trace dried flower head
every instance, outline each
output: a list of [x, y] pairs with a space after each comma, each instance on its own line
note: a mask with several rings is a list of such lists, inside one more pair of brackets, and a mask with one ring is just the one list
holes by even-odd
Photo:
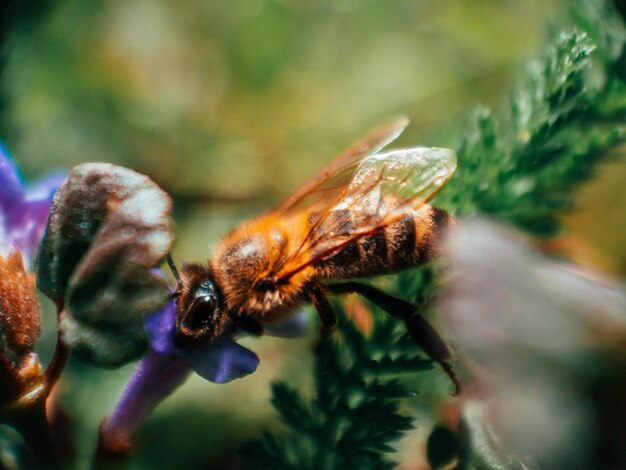
[[153, 312], [163, 305], [168, 295], [166, 281], [153, 270], [169, 252], [173, 237], [170, 225], [171, 200], [167, 194], [147, 177], [125, 168], [105, 163], [89, 163], [74, 167], [55, 195], [46, 232], [37, 257], [37, 283], [39, 288], [58, 305], [63, 307], [60, 324], [63, 340], [71, 346], [74, 354], [96, 365], [108, 367], [118, 366], [141, 355], [147, 345], [143, 328], [143, 316]]

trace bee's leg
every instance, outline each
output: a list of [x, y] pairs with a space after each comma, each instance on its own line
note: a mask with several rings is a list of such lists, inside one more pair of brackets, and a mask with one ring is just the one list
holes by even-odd
[[263, 335], [264, 330], [263, 325], [256, 320], [247, 316], [241, 316], [233, 315], [233, 321], [236, 327], [240, 329], [244, 332], [254, 336], [259, 336]]
[[452, 352], [448, 345], [433, 327], [417, 312], [418, 307], [402, 299], [393, 296], [381, 290], [366, 284], [355, 282], [323, 285], [327, 291], [337, 294], [356, 293], [368, 299], [396, 318], [403, 320], [411, 336], [431, 359], [439, 363], [455, 385], [455, 396], [461, 392], [461, 386], [459, 378], [451, 365], [448, 361], [452, 358]]
[[314, 286], [309, 292], [310, 299], [317, 312], [321, 322], [321, 334], [322, 338], [328, 337], [336, 327], [338, 321], [337, 317], [330, 304], [327, 297], [319, 286]]

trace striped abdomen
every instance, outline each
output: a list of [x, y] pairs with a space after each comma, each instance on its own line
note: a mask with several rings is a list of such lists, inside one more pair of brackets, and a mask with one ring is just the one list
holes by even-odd
[[364, 236], [338, 250], [325, 259], [316, 264], [319, 277], [345, 279], [361, 277], [383, 275], [419, 265], [433, 259], [437, 253], [437, 243], [442, 233], [450, 220], [450, 216], [440, 209], [427, 205], [370, 235]]

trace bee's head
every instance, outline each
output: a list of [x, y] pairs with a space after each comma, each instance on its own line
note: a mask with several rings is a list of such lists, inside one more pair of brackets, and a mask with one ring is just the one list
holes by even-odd
[[195, 264], [184, 265], [181, 271], [178, 288], [176, 294], [176, 342], [187, 343], [203, 340], [211, 340], [220, 337], [226, 330], [229, 323], [228, 318], [222, 308], [221, 294], [211, 275], [211, 271], [208, 267]]

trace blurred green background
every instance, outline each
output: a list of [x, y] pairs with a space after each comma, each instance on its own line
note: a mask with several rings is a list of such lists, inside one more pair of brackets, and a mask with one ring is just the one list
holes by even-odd
[[[545, 44], [550, 28], [558, 29], [568, 22], [567, 1], [457, 0], [361, 0], [302, 2], [291, 0], [190, 1], [183, 4], [161, 0], [112, 0], [108, 1], [63, 0], [52, 2], [36, 24], [26, 24], [9, 36], [2, 92], [5, 98], [3, 138], [29, 179], [86, 161], [105, 161], [124, 165], [150, 176], [174, 196], [178, 240], [173, 254], [176, 260], [205, 260], [215, 242], [234, 224], [278, 202], [343, 148], [375, 126], [400, 115], [410, 116], [411, 124], [398, 145], [454, 146], [470, 110], [477, 104], [497, 108], [519, 71]], [[311, 339], [295, 340], [263, 339], [244, 342], [261, 356], [261, 368], [251, 377], [226, 385], [213, 385], [194, 377], [159, 408], [139, 435], [141, 445], [133, 461], [133, 468], [160, 468], [234, 465], [232, 451], [244, 440], [272, 422], [273, 414], [268, 402], [270, 381], [281, 379], [305, 385], [309, 379]], [[576, 260], [615, 274], [626, 274], [626, 167], [623, 162], [607, 164], [580, 193], [578, 206], [566, 218], [569, 231], [560, 242]], [[100, 420], [112, 409], [133, 366], [115, 371], [101, 371], [73, 362], [61, 389], [61, 400], [73, 420], [78, 449], [87, 462]], [[416, 437], [399, 446], [407, 469], [417, 461]], [[433, 399], [427, 389], [413, 406], [427, 409]], [[432, 396], [445, 377], [434, 371]], [[50, 321], [47, 338], [52, 338]]]

